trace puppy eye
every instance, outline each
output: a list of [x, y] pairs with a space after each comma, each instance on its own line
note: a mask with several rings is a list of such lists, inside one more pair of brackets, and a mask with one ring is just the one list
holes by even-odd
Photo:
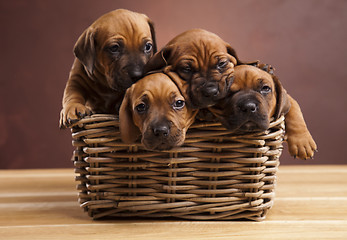
[[150, 53], [152, 49], [152, 43], [148, 42], [145, 44], [144, 51], [146, 53]]
[[185, 105], [185, 101], [181, 100], [177, 100], [174, 104], [174, 106], [173, 104], [174, 109], [178, 110], [182, 109]]
[[115, 44], [109, 47], [109, 51], [113, 54], [116, 54], [120, 52], [121, 48], [119, 44], [117, 44], [119, 43]]
[[263, 94], [267, 94], [271, 92], [272, 90], [270, 87], [265, 85], [265, 86], [262, 87], [260, 91], [262, 95]]
[[137, 112], [141, 114], [142, 113], [143, 113], [147, 110], [147, 106], [143, 103], [139, 104], [135, 107], [135, 108]]
[[228, 60], [220, 60], [218, 64], [217, 65], [217, 69], [221, 70], [227, 66], [228, 62]]
[[191, 73], [192, 72], [192, 68], [188, 65], [186, 66], [181, 67], [181, 69], [180, 70], [185, 73]]

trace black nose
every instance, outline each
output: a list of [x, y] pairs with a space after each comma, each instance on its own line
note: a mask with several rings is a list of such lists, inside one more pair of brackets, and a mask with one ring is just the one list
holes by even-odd
[[136, 81], [137, 80], [141, 78], [143, 74], [143, 72], [141, 68], [140, 67], [136, 67], [131, 69], [128, 71], [128, 74], [131, 79]]
[[212, 97], [217, 95], [219, 90], [218, 89], [218, 85], [213, 83], [209, 83], [211, 84], [207, 84], [202, 90], [203, 95], [206, 97]]
[[170, 130], [168, 125], [158, 125], [154, 127], [153, 128], [153, 132], [154, 136], [159, 137], [167, 137], [169, 134]]
[[254, 102], [248, 102], [250, 101], [247, 102], [242, 104], [241, 103], [239, 107], [242, 112], [247, 113], [253, 113], [257, 112], [258, 108], [257, 104]]

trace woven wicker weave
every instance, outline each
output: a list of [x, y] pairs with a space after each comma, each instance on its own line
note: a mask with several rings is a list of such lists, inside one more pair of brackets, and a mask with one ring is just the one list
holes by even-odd
[[111, 115], [94, 115], [83, 119], [72, 127], [73, 146], [77, 147], [73, 156], [77, 176], [80, 204], [94, 220], [105, 216], [120, 217], [175, 217], [187, 219], [206, 220], [250, 219], [260, 221], [264, 219], [267, 212], [273, 204], [276, 175], [282, 150], [282, 145], [284, 130], [284, 121], [283, 117], [271, 123], [269, 130], [264, 133], [239, 136], [232, 135], [218, 123], [203, 122], [194, 124], [188, 131], [184, 146], [168, 151], [157, 152], [144, 150], [141, 144], [128, 145], [121, 142], [120, 138], [118, 117]]

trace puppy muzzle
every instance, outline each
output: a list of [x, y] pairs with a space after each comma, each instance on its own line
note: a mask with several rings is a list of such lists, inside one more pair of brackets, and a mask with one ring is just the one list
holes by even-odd
[[250, 97], [252, 98], [247, 98], [239, 100], [236, 105], [236, 114], [235, 116], [239, 117], [239, 130], [244, 132], [263, 131], [267, 129], [269, 125], [269, 121], [267, 116], [262, 113], [261, 104], [256, 98]]
[[190, 93], [189, 94], [192, 101], [192, 105], [196, 108], [204, 108], [212, 106], [221, 98], [221, 94], [218, 83], [216, 82], [208, 82], [204, 84], [195, 89], [190, 89]]
[[217, 97], [219, 93], [219, 89], [218, 84], [214, 83], [208, 83], [204, 85], [201, 90], [202, 91], [202, 95], [207, 98], [213, 98]]
[[172, 128], [172, 124], [168, 121], [163, 121], [165, 122], [157, 122], [150, 125], [147, 130], [143, 133], [142, 142], [147, 149], [154, 150], [168, 150], [176, 146], [181, 142], [180, 140], [182, 136], [182, 132], [175, 128]]
[[126, 70], [129, 77], [132, 81], [133, 82], [135, 82], [140, 79], [143, 75], [143, 66], [136, 65], [134, 66], [127, 67], [127, 69]]

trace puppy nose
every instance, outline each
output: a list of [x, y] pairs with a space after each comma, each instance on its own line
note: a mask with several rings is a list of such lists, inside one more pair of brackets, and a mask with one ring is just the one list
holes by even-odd
[[257, 111], [258, 107], [256, 103], [252, 102], [246, 102], [245, 104], [241, 104], [240, 106], [240, 110], [245, 113], [255, 113]]
[[136, 81], [137, 80], [141, 78], [143, 74], [142, 68], [141, 70], [139, 67], [135, 67], [135, 68], [129, 70], [128, 73], [129, 77], [134, 80]]
[[203, 95], [206, 97], [212, 97], [217, 95], [218, 93], [218, 85], [211, 83], [213, 84], [209, 84], [205, 86], [202, 90]]
[[156, 126], [153, 128], [153, 132], [156, 137], [167, 137], [169, 135], [169, 131], [170, 131], [168, 126], [166, 125], [158, 125], [160, 126]]

